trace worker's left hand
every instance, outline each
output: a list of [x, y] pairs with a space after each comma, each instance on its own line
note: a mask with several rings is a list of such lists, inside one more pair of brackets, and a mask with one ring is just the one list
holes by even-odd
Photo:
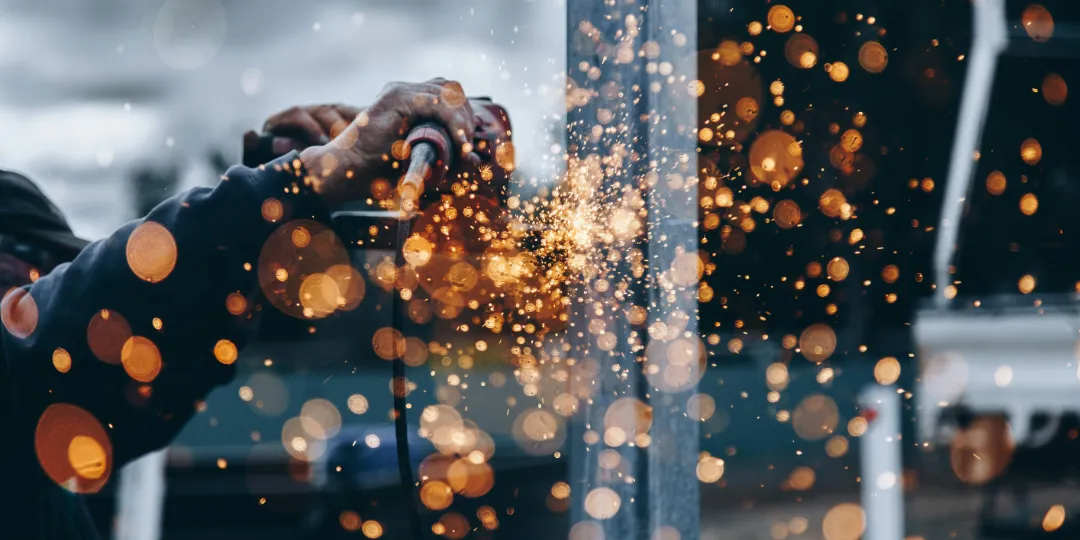
[[294, 150], [300, 151], [310, 146], [323, 145], [339, 135], [364, 108], [341, 104], [320, 104], [322, 105], [295, 106], [270, 116], [263, 125], [262, 131], [267, 134], [274, 135], [273, 144], [273, 152], [279, 156]]

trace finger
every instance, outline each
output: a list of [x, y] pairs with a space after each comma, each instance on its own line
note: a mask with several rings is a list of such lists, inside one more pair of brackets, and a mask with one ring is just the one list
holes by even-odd
[[463, 149], [467, 155], [471, 153], [476, 149], [473, 146], [473, 141], [475, 137], [476, 131], [475, 113], [470, 103], [467, 100], [464, 104], [462, 113], [466, 119], [468, 126], [468, 132], [467, 145], [463, 146]]
[[440, 83], [440, 97], [442, 102], [447, 106], [461, 109], [459, 112], [464, 118], [467, 124], [465, 128], [465, 132], [461, 134], [465, 139], [462, 149], [464, 154], [467, 154], [473, 150], [472, 146], [472, 142], [475, 136], [475, 114], [460, 83], [456, 81], [439, 78]]
[[312, 114], [322, 127], [323, 133], [322, 144], [325, 144], [342, 132], [348, 124], [344, 117], [333, 107], [328, 106], [324, 107], [316, 107], [312, 112]]
[[287, 135], [295, 133], [301, 135], [307, 144], [326, 144], [321, 142], [326, 135], [321, 125], [311, 114], [307, 109], [296, 107], [277, 117], [270, 119], [264, 127], [264, 131], [271, 134]]
[[[422, 84], [424, 90], [438, 96], [439, 103], [451, 108], [464, 108], [467, 115], [471, 117], [473, 111], [470, 103], [463, 89], [459, 83], [455, 81], [449, 81], [439, 78]], [[441, 84], [434, 81], [443, 81]]]
[[353, 119], [366, 109], [366, 107], [362, 107], [340, 104], [332, 105], [342, 117], [348, 120], [352, 120]]
[[449, 81], [442, 77], [436, 77], [425, 81], [421, 84], [433, 86], [441, 88]]
[[416, 117], [437, 121], [446, 127], [457, 146], [470, 145], [474, 135], [474, 126], [471, 107], [466, 104], [454, 106], [442, 97], [442, 86], [426, 84], [418, 88], [416, 93], [411, 100], [411, 111]]
[[422, 83], [423, 86], [439, 97], [440, 101], [451, 107], [459, 107], [468, 106], [468, 99], [460, 83], [440, 78]]

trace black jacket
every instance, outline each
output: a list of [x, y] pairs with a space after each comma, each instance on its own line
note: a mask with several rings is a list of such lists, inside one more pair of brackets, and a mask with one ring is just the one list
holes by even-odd
[[[97, 538], [79, 498], [56, 482], [72, 477], [71, 489], [84, 492], [99, 489], [125, 463], [168, 444], [195, 412], [196, 403], [234, 375], [235, 366], [222, 364], [215, 356], [215, 346], [224, 339], [242, 348], [252, 328], [251, 310], [235, 316], [226, 309], [226, 297], [235, 292], [247, 297], [249, 306], [255, 305], [259, 290], [257, 264], [263, 243], [280, 224], [302, 218], [329, 221], [320, 199], [306, 188], [295, 152], [257, 169], [233, 167], [216, 187], [195, 189], [164, 202], [143, 219], [129, 223], [105, 239], [88, 245], [70, 264], [63, 264], [31, 285], [8, 291], [0, 308], [0, 415], [4, 428], [0, 449], [5, 503], [0, 504], [0, 538]], [[148, 220], [164, 226], [175, 242], [176, 264], [163, 280], [153, 282], [140, 278], [128, 263], [128, 240], [134, 230]], [[148, 383], [137, 381], [122, 364], [101, 360], [128, 343], [125, 359], [146, 356], [155, 346], [161, 358], [160, 372]], [[283, 215], [272, 222], [263, 217], [262, 204], [272, 197], [282, 202]], [[118, 316], [128, 323], [130, 335], [146, 338], [138, 351], [121, 331]], [[7, 216], [16, 230], [21, 220]], [[64, 372], [64, 351], [71, 362]], [[101, 324], [107, 310], [110, 323]]]

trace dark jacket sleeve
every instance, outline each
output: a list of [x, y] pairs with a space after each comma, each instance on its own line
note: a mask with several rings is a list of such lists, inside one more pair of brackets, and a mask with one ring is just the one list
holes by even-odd
[[[113, 469], [148, 451], [165, 446], [193, 414], [197, 403], [213, 388], [234, 377], [230, 344], [241, 350], [252, 328], [251, 313], [258, 295], [258, 259], [264, 243], [277, 227], [294, 219], [329, 220], [319, 198], [306, 188], [302, 168], [295, 152], [257, 169], [233, 167], [216, 187], [195, 189], [162, 203], [144, 218], [127, 224], [105, 239], [89, 245], [73, 262], [61, 266], [21, 291], [9, 292], [0, 308], [3, 314], [2, 344], [19, 441], [32, 441], [41, 415], [51, 405], [64, 402], [84, 409], [101, 423], [113, 447]], [[150, 380], [137, 381], [113, 353], [138, 356], [142, 365], [133, 366], [140, 379], [150, 379], [155, 346], [161, 358], [161, 370]], [[131, 234], [147, 222], [158, 224], [170, 233], [154, 235], [129, 243]], [[238, 315], [231, 313], [225, 302], [232, 293], [245, 296], [247, 309]], [[70, 368], [63, 372], [53, 362], [59, 348], [70, 356]], [[167, 240], [170, 235], [175, 244], [175, 265], [168, 271], [171, 248], [144, 239]], [[119, 349], [127, 338], [117, 317], [126, 322], [133, 337], [126, 352]], [[231, 312], [238, 311], [234, 295]], [[150, 365], [150, 374], [138, 371]], [[110, 323], [101, 323], [106, 312]]]

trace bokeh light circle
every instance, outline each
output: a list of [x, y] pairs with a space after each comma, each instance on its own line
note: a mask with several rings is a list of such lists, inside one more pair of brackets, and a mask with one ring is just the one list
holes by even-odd
[[837, 344], [837, 340], [835, 332], [832, 328], [824, 324], [814, 324], [804, 330], [800, 336], [799, 341], [800, 352], [809, 360], [820, 363], [832, 355], [836, 348]]
[[1037, 42], [1045, 42], [1050, 40], [1054, 33], [1054, 21], [1050, 12], [1041, 4], [1034, 3], [1027, 6], [1021, 16], [1021, 24], [1031, 39]]
[[858, 53], [858, 60], [861, 67], [868, 72], [876, 74], [883, 72], [888, 63], [889, 58], [886, 50], [881, 44], [875, 41], [868, 41], [861, 46]]
[[8, 332], [16, 338], [25, 339], [31, 336], [36, 328], [39, 316], [37, 305], [30, 293], [18, 286], [7, 291], [0, 302], [0, 320]]
[[606, 487], [600, 487], [592, 490], [586, 495], [584, 506], [586, 512], [595, 519], [602, 520], [611, 518], [617, 513], [621, 506], [621, 498], [618, 493], [611, 489]]
[[125, 318], [115, 311], [106, 309], [95, 312], [88, 325], [87, 332], [87, 340], [91, 350], [98, 359], [109, 364], [121, 364], [123, 346], [132, 335], [131, 328]]
[[796, 19], [792, 10], [788, 7], [784, 5], [776, 5], [771, 7], [767, 15], [767, 21], [771, 29], [778, 33], [785, 33], [789, 32], [794, 28]]
[[299, 418], [302, 427], [306, 433], [318, 439], [331, 439], [341, 430], [342, 419], [340, 412], [330, 401], [322, 398], [316, 398], [305, 402], [301, 409]]
[[751, 145], [748, 158], [751, 172], [757, 182], [780, 187], [785, 186], [799, 174], [803, 167], [802, 148], [798, 141], [791, 135], [781, 130], [769, 130], [760, 134]]
[[140, 382], [149, 383], [155, 379], [162, 369], [162, 357], [157, 347], [150, 339], [140, 336], [132, 336], [123, 345], [121, 351], [121, 362], [127, 374], [133, 379]]
[[839, 421], [839, 414], [837, 406], [833, 399], [823, 394], [812, 394], [802, 400], [791, 415], [791, 423], [797, 435], [805, 440], [811, 441], [820, 440], [832, 434], [835, 430]]
[[955, 476], [965, 483], [973, 485], [983, 485], [998, 477], [1005, 471], [1012, 459], [1015, 448], [1008, 423], [1003, 416], [979, 416], [969, 425], [955, 434], [949, 450], [950, 464]]
[[336, 309], [357, 305], [364, 295], [357, 275], [340, 267], [349, 265], [348, 256], [342, 243], [335, 233], [326, 226], [312, 220], [295, 220], [281, 226], [272, 233], [263, 246], [258, 259], [258, 274], [260, 286], [268, 301], [281, 312], [300, 319], [324, 318]]
[[866, 516], [861, 506], [854, 503], [841, 503], [829, 509], [824, 518], [822, 524], [823, 535], [825, 540], [857, 540], [862, 537], [866, 524]]
[[39, 418], [35, 433], [35, 449], [41, 467], [53, 482], [75, 493], [95, 493], [103, 487], [110, 477], [113, 461], [111, 441], [100, 422], [90, 413], [79, 407], [65, 403], [58, 403], [49, 406]]
[[152, 283], [156, 283], [166, 279], [176, 266], [178, 256], [177, 245], [171, 233], [161, 224], [151, 221], [145, 221], [135, 228], [128, 238], [125, 253], [128, 265], [134, 274], [141, 279]]

